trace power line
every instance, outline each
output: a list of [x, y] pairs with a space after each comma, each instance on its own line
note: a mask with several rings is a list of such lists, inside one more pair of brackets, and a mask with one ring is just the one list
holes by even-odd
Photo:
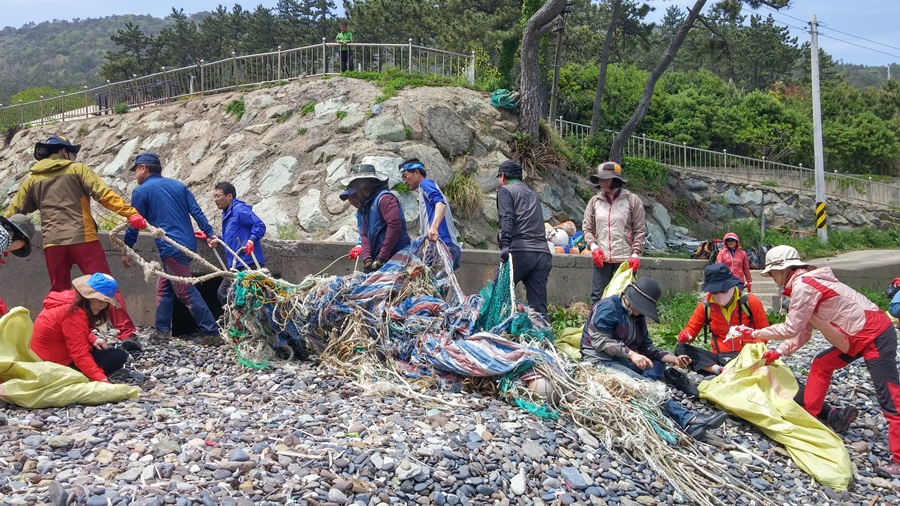
[[825, 37], [854, 46], [896, 58], [900, 59], [900, 55], [890, 53], [869, 47], [858, 44], [822, 33], [823, 32], [819, 32], [819, 36]]
[[829, 30], [835, 32], [852, 37], [859, 39], [895, 50], [900, 51], [900, 47], [897, 47], [886, 44], [855, 35], [832, 28], [827, 25], [823, 23], [819, 23], [820, 25], [825, 27]]

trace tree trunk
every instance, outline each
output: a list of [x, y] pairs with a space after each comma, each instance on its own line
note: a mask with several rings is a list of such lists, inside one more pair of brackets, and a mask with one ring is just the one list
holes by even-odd
[[520, 66], [521, 72], [519, 92], [520, 96], [519, 130], [531, 137], [533, 143], [537, 143], [539, 139], [539, 126], [542, 104], [540, 91], [539, 44], [540, 39], [556, 22], [566, 4], [566, 0], [548, 0], [537, 12], [528, 19], [524, 31], [521, 47]]
[[592, 136], [596, 133], [599, 122], [601, 103], [604, 91], [611, 43], [614, 36], [619, 13], [621, 5], [621, 0], [612, 0], [612, 9], [610, 21], [605, 38], [601, 56], [598, 81], [597, 90], [594, 101], [590, 130]]
[[625, 144], [644, 118], [649, 108], [655, 85], [663, 73], [671, 63], [691, 28], [694, 24], [707, 0], [697, 0], [693, 6], [656, 66], [649, 76], [638, 104], [633, 114], [617, 135], [610, 148], [609, 160], [621, 163]]

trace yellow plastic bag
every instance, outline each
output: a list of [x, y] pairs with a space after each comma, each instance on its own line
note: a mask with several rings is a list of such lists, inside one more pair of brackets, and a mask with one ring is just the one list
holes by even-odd
[[566, 327], [559, 336], [556, 337], [554, 345], [557, 349], [575, 361], [581, 361], [581, 356], [580, 347], [583, 330], [581, 327]]
[[63, 407], [72, 404], [101, 404], [120, 401], [129, 398], [136, 398], [140, 392], [139, 387], [128, 385], [93, 382], [81, 373], [69, 367], [50, 362], [43, 362], [30, 348], [33, 326], [28, 310], [19, 306], [0, 319], [0, 400], [19, 406], [29, 408]]
[[635, 278], [634, 273], [629, 266], [627, 262], [622, 262], [613, 276], [602, 294], [602, 299], [614, 295], [620, 295], [628, 285], [634, 282]]
[[701, 382], [698, 388], [701, 398], [709, 400], [722, 409], [759, 427], [769, 438], [782, 444], [799, 468], [815, 478], [818, 482], [839, 491], [846, 490], [852, 477], [850, 457], [842, 439], [793, 400], [798, 390], [798, 385], [791, 371], [779, 360], [767, 367], [762, 357], [766, 350], [765, 343], [746, 344], [739, 356], [728, 363], [722, 374], [710, 380]]

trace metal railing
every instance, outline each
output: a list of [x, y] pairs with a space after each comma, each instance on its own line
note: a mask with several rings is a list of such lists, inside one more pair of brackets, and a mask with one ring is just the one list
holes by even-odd
[[349, 49], [353, 61], [352, 70], [382, 72], [392, 68], [418, 74], [437, 75], [471, 84], [475, 82], [475, 52], [467, 55], [414, 45], [411, 38], [408, 44], [379, 44], [357, 43], [345, 45], [327, 42], [324, 38], [321, 44], [260, 54], [238, 56], [233, 53], [231, 58], [212, 62], [201, 61], [195, 65], [173, 69], [162, 67], [160, 72], [130, 79], [72, 93], [61, 92], [59, 96], [43, 97], [36, 101], [0, 106], [0, 127], [24, 126], [28, 124], [40, 124], [124, 111], [131, 108], [164, 103], [184, 97], [221, 92], [243, 87], [282, 82], [304, 77], [340, 74], [341, 49]]
[[[725, 150], [718, 152], [652, 139], [643, 135], [630, 137], [626, 143], [624, 155], [652, 160], [672, 168], [714, 176], [731, 178], [779, 188], [815, 192], [815, 171], [810, 168], [731, 154]], [[893, 206], [900, 205], [900, 186], [893, 185], [844, 174], [825, 174], [827, 196], [861, 202]], [[554, 121], [557, 131], [565, 138], [585, 139], [590, 136], [590, 126], [564, 120], [560, 117]], [[617, 132], [604, 129], [603, 134], [613, 138]]]

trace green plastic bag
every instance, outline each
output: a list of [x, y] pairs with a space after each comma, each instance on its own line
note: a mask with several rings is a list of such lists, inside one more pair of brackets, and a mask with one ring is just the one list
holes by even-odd
[[137, 397], [141, 390], [135, 386], [91, 381], [81, 373], [69, 367], [50, 362], [43, 362], [30, 348], [33, 326], [29, 311], [19, 306], [0, 318], [0, 400], [19, 406], [29, 408], [63, 407], [72, 404], [103, 404]]

